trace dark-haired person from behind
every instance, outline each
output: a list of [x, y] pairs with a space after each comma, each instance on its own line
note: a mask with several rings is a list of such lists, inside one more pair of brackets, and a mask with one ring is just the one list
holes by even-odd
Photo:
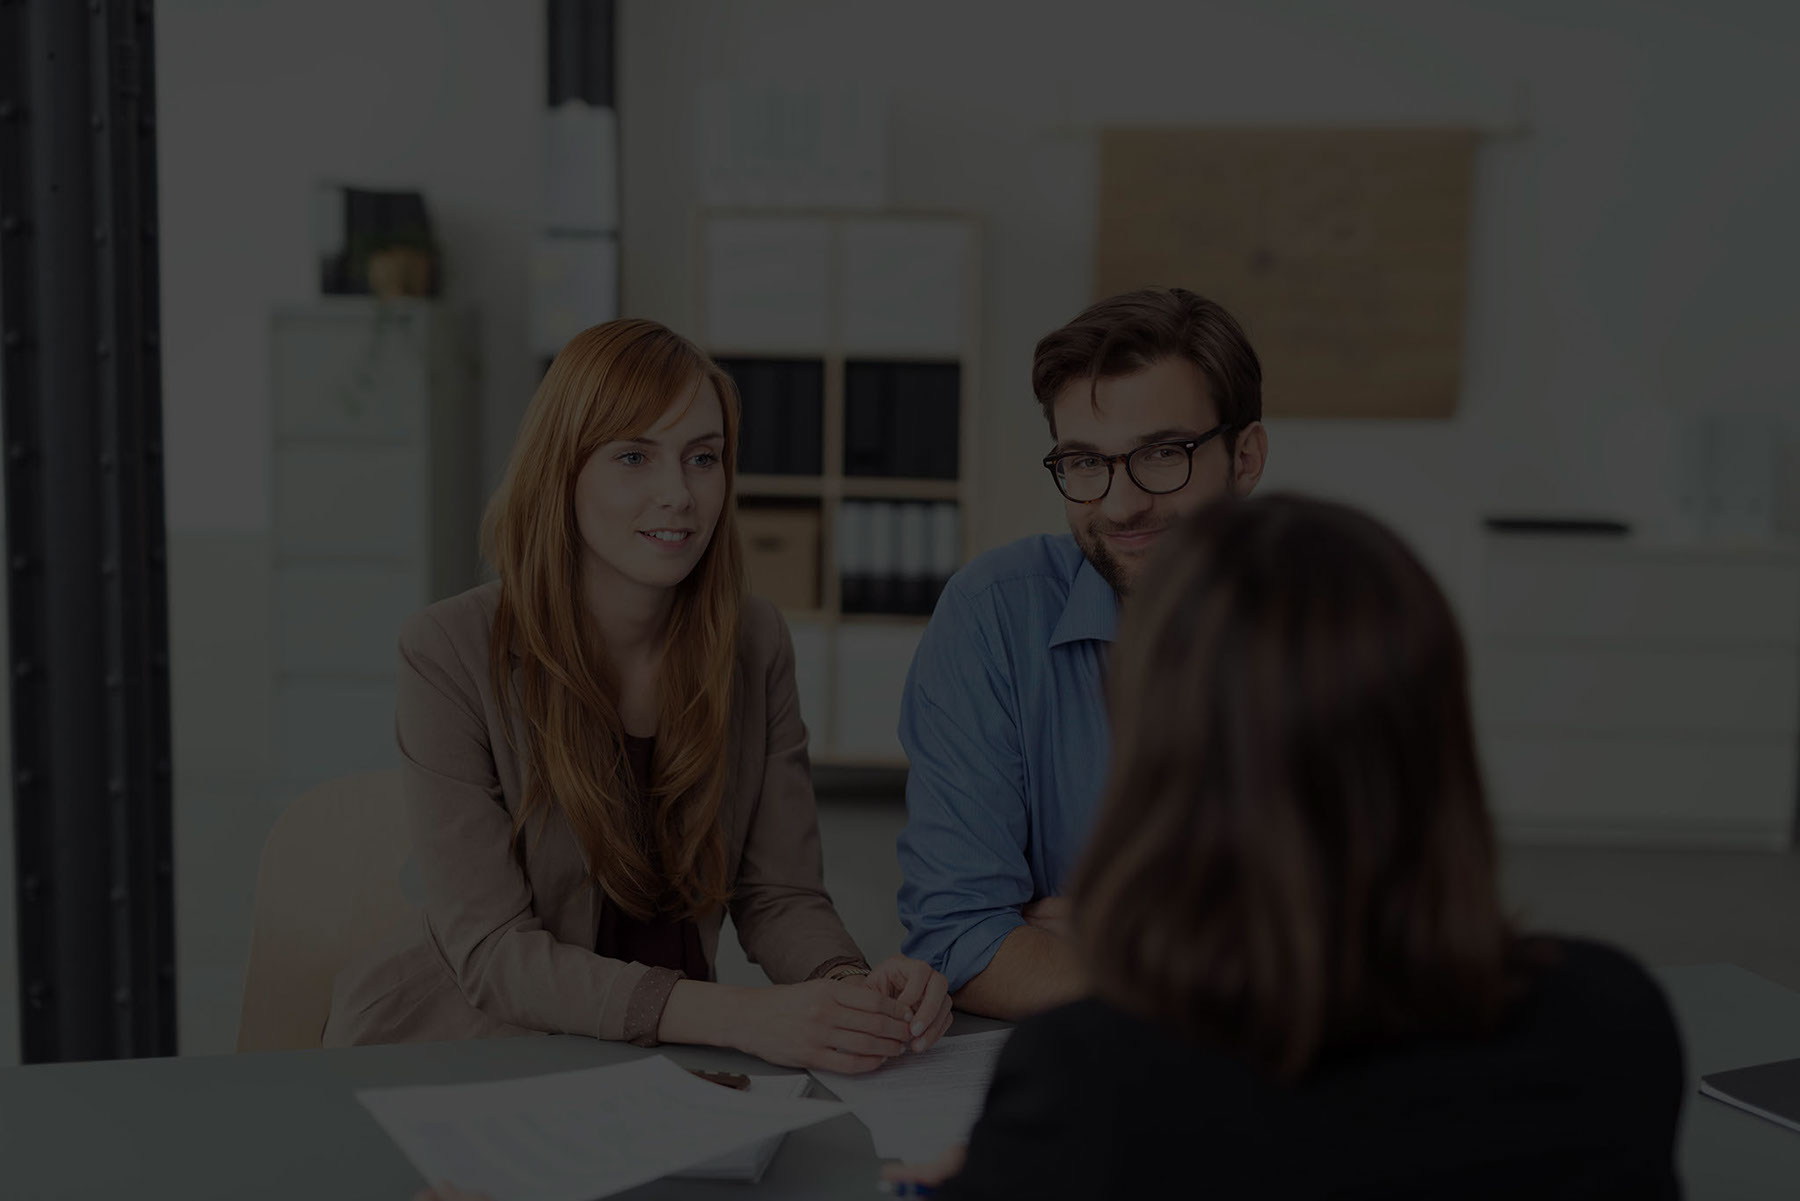
[[1497, 894], [1495, 845], [1472, 734], [1463, 642], [1445, 597], [1412, 553], [1382, 524], [1340, 505], [1282, 496], [1210, 506], [1173, 536], [1125, 610], [1109, 688], [1116, 751], [1096, 828], [1073, 882], [1075, 937], [1095, 994], [1021, 1024], [1005, 1049], [984, 1110], [946, 1196], [1050, 1198], [1170, 1195], [1275, 1198], [1673, 1198], [1681, 1195], [1673, 1155], [1684, 1081], [1683, 1050], [1665, 997], [1639, 964], [1607, 945], [1515, 932]]

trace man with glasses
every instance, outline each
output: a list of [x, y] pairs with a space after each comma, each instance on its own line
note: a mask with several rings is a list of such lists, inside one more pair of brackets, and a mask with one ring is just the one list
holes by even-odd
[[1060, 894], [1076, 863], [1104, 786], [1109, 746], [1103, 679], [1121, 597], [1130, 595], [1164, 529], [1217, 497], [1250, 492], [1266, 462], [1259, 360], [1235, 319], [1220, 306], [1183, 289], [1146, 289], [1103, 300], [1038, 342], [1031, 379], [1055, 444], [1043, 463], [1064, 501], [1071, 535], [1029, 537], [979, 557], [949, 581], [914, 658], [903, 701], [899, 735], [909, 760], [908, 823], [897, 846], [904, 879], [898, 904], [907, 932], [904, 951], [945, 973], [960, 1009], [1016, 1021], [1086, 991], [1066, 931], [1068, 909]]

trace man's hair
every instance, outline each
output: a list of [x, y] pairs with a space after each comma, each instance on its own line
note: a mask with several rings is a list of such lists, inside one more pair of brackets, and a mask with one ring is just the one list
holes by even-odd
[[1373, 518], [1335, 503], [1278, 495], [1214, 503], [1167, 537], [1160, 566], [1126, 611], [1109, 683], [1114, 744], [1105, 800], [1072, 889], [1078, 944], [1103, 999], [1181, 1035], [1232, 1051], [1280, 1076], [1298, 1075], [1332, 1052], [1436, 1035], [1456, 1037], [1488, 1030], [1501, 1019], [1529, 958], [1503, 913], [1496, 880], [1496, 852], [1474, 744], [1463, 640], [1444, 594], [1401, 540]]
[[1132, 374], [1166, 358], [1185, 358], [1201, 371], [1222, 422], [1230, 427], [1227, 444], [1235, 442], [1235, 433], [1262, 418], [1262, 367], [1239, 322], [1219, 304], [1181, 288], [1147, 288], [1110, 297], [1093, 304], [1073, 320], [1042, 338], [1036, 346], [1032, 372], [1033, 391], [1055, 436], [1054, 402], [1070, 383], [1085, 380], [1095, 386], [1099, 380]]

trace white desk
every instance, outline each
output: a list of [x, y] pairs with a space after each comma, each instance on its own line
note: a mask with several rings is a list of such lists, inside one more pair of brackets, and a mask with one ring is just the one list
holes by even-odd
[[[0, 1194], [28, 1201], [407, 1201], [421, 1185], [415, 1172], [351, 1094], [365, 1086], [472, 1081], [603, 1065], [647, 1054], [628, 1045], [557, 1037], [0, 1069]], [[1800, 996], [1729, 964], [1659, 971], [1682, 1025], [1691, 1083], [1682, 1121], [1680, 1159], [1686, 1196], [1696, 1201], [1744, 1201], [1793, 1197], [1800, 1188], [1800, 1134], [1705, 1098], [1695, 1091], [1700, 1074], [1800, 1055]], [[873, 1195], [878, 1163], [865, 1127], [847, 1115], [791, 1135], [760, 1185], [663, 1180], [623, 1195], [632, 1198], [850, 1198]], [[674, 1047], [670, 1056], [685, 1066], [778, 1071], [739, 1053]], [[959, 1017], [954, 1034], [994, 1028], [998, 1023]]]
[[[352, 1093], [369, 1086], [470, 1082], [603, 1066], [653, 1053], [626, 1044], [560, 1036], [253, 1054], [0, 1068], [0, 1199], [21, 1201], [409, 1201], [422, 1186], [419, 1176]], [[879, 1166], [867, 1129], [849, 1114], [791, 1134], [760, 1184], [662, 1180], [618, 1196], [636, 1199], [844, 1198], [874, 1196]], [[743, 1054], [703, 1048], [671, 1047], [660, 1050], [684, 1066], [746, 1072], [788, 1072]], [[959, 1016], [950, 1033], [977, 1033], [1002, 1023]]]
[[1800, 1058], [1800, 995], [1732, 964], [1663, 969], [1656, 974], [1669, 994], [1679, 1020], [1686, 1049], [1689, 1089], [1683, 1110], [1680, 1157], [1685, 1196], [1694, 1201], [1754, 1201], [1761, 1198], [1791, 1198], [1800, 1193], [1800, 1134], [1697, 1093], [1701, 1075], [1788, 1058]]

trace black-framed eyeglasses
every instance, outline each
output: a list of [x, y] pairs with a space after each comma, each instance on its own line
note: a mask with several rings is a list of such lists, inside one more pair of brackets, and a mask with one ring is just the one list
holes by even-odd
[[1153, 495], [1172, 493], [1185, 487], [1191, 477], [1193, 454], [1200, 446], [1231, 429], [1230, 423], [1222, 423], [1194, 438], [1147, 443], [1129, 452], [1113, 455], [1080, 450], [1051, 454], [1042, 460], [1062, 494], [1071, 502], [1089, 504], [1103, 500], [1110, 490], [1115, 464], [1123, 462], [1128, 476], [1140, 490]]

